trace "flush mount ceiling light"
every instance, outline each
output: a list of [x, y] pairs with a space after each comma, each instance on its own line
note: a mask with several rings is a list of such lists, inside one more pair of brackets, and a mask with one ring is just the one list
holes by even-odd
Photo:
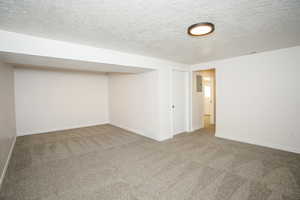
[[214, 24], [207, 22], [202, 22], [204, 23], [199, 23], [191, 25], [188, 29], [188, 31], [187, 31], [189, 35], [194, 36], [202, 36], [207, 35], [213, 32], [215, 28], [214, 29]]

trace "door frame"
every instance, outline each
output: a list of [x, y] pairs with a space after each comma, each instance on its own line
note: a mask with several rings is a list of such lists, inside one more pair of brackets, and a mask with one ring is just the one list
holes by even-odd
[[[217, 112], [217, 79], [217, 69], [216, 67], [206, 66], [195, 66], [190, 70], [189, 77], [189, 106], [189, 127], [190, 127], [189, 131], [191, 132], [196, 130], [193, 126], [193, 106], [194, 108], [193, 101], [194, 101], [193, 96], [194, 78], [193, 76], [194, 72], [200, 71], [203, 70], [214, 70], [214, 110], [214, 124], [217, 125], [217, 116], [216, 118]], [[203, 117], [202, 119], [200, 119], [203, 126], [204, 121]], [[217, 126], [215, 126], [215, 134], [217, 130]]]
[[171, 130], [172, 136], [176, 135], [174, 132], [174, 119], [173, 110], [172, 106], [174, 105], [173, 94], [174, 85], [173, 82], [173, 73], [174, 71], [178, 71], [184, 73], [185, 77], [185, 105], [185, 132], [190, 132], [190, 113], [190, 91], [190, 72], [189, 70], [179, 69], [172, 69], [171, 74], [170, 86], [171, 86], [171, 108]]

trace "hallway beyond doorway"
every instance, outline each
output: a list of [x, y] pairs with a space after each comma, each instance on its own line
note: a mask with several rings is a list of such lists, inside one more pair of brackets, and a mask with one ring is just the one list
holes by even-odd
[[212, 126], [215, 126], [216, 122], [216, 80], [215, 73], [216, 75], [215, 69], [211, 69], [194, 71], [192, 75], [193, 80], [192, 95], [192, 130], [197, 130], [203, 128], [208, 128]]

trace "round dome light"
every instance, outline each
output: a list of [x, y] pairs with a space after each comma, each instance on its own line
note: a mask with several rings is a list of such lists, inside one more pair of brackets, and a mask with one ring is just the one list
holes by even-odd
[[188, 28], [188, 34], [192, 36], [202, 36], [207, 35], [213, 32], [215, 28], [214, 29], [214, 24], [207, 22], [203, 22], [205, 23], [199, 23], [192, 25]]

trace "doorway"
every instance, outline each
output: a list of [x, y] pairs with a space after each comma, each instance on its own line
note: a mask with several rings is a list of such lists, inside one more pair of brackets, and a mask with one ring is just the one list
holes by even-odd
[[187, 131], [188, 125], [188, 72], [184, 71], [177, 70], [173, 70], [172, 77], [172, 95], [173, 103], [172, 101], [173, 125], [172, 123], [173, 129], [173, 135], [176, 135]]
[[216, 120], [216, 86], [215, 69], [211, 69], [205, 70], [194, 71], [193, 74], [192, 109], [192, 129], [195, 130], [202, 128], [210, 129], [214, 133], [215, 126]]

